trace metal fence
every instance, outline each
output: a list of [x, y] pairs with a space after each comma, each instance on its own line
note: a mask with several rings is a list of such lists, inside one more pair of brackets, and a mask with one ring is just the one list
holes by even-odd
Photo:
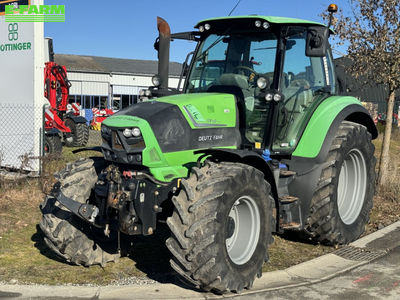
[[24, 104], [15, 104], [11, 103], [7, 104], [2, 103], [0, 106], [0, 167], [30, 171], [39, 172], [40, 168], [40, 162], [39, 158], [42, 154], [43, 142], [43, 107]]

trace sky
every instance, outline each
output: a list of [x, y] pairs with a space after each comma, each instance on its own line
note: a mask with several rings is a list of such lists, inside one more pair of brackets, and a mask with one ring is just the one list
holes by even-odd
[[[177, 32], [191, 31], [196, 23], [203, 19], [228, 15], [239, 0], [202, 0], [198, 1], [182, 0], [115, 0], [111, 1], [97, 0], [44, 0], [45, 4], [65, 5], [66, 23], [45, 23], [45, 36], [53, 38], [54, 52], [61, 54], [69, 54], [88, 55], [134, 59], [157, 60], [157, 54], [153, 47], [155, 39], [158, 35], [156, 23], [157, 16], [164, 18], [170, 25], [172, 33]], [[242, 0], [231, 15], [245, 15], [252, 14], [289, 17], [305, 19], [322, 22], [319, 14], [326, 9], [333, 0]], [[171, 45], [170, 61], [183, 62], [186, 56], [195, 46], [194, 42], [175, 40]], [[348, 6], [348, 0], [336, 0], [336, 4], [345, 10]]]

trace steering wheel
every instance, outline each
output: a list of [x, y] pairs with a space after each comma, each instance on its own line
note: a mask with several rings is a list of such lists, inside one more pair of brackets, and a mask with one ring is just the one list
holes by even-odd
[[[248, 79], [249, 82], [255, 82], [255, 80], [253, 80], [257, 77], [255, 76], [259, 76], [259, 73], [258, 73], [253, 69], [249, 67], [242, 65], [240, 65], [235, 67], [234, 66], [233, 73], [239, 73], [236, 71], [242, 70], [240, 69], [245, 70], [249, 72]], [[250, 74], [254, 74], [253, 76]]]
[[236, 66], [233, 70], [234, 73], [237, 70], [243, 69], [253, 73], [258, 74], [255, 70], [247, 66], [242, 65]]

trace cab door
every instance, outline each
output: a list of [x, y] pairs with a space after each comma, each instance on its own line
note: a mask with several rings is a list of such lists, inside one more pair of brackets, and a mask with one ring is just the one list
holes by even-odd
[[309, 57], [305, 55], [306, 43], [306, 32], [304, 29], [298, 33], [290, 35], [286, 43], [286, 47], [285, 56], [280, 89], [285, 98], [278, 105], [278, 115], [275, 127], [274, 137], [272, 149], [275, 153], [289, 154], [293, 152], [306, 125], [316, 107], [320, 104], [322, 100], [336, 92], [336, 81], [330, 52], [324, 57]]

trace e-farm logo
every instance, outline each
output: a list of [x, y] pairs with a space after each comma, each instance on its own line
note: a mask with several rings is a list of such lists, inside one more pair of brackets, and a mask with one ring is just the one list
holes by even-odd
[[17, 6], [13, 5], [5, 5], [5, 21], [8, 22], [65, 22], [65, 5], [21, 5]]

